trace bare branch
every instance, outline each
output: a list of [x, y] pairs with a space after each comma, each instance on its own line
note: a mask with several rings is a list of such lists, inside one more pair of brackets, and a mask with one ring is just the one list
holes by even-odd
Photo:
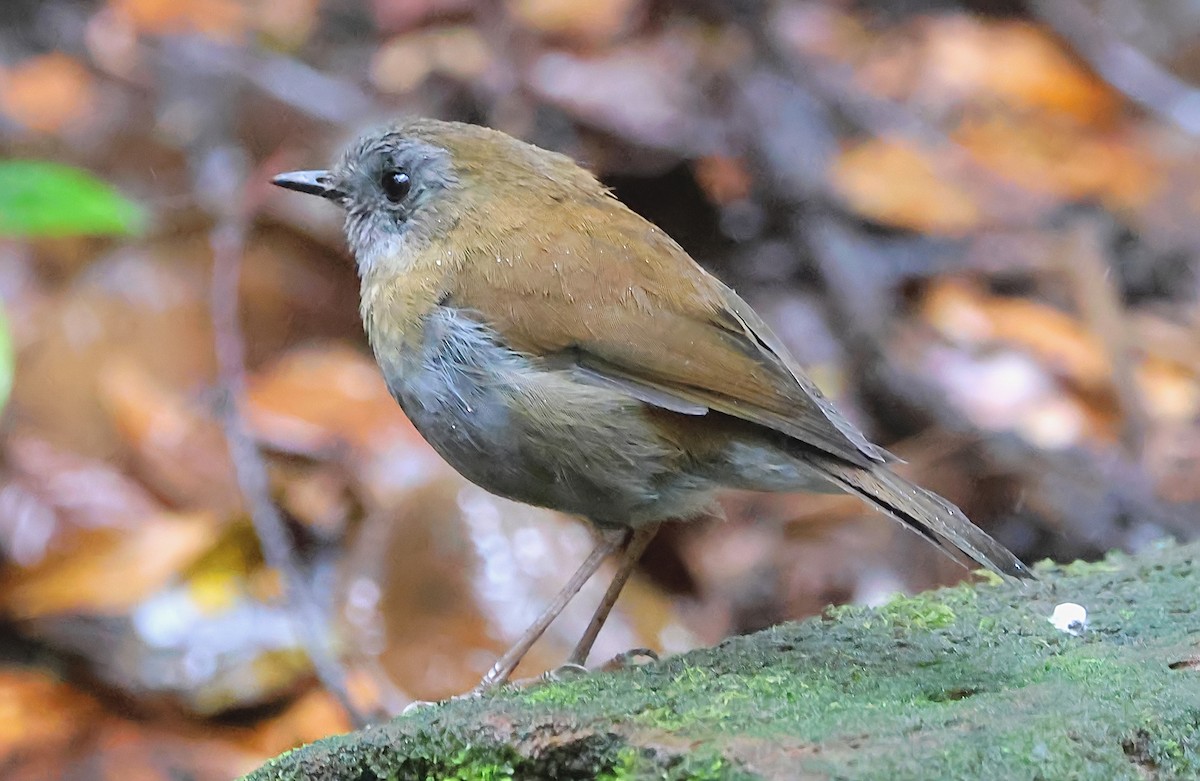
[[1069, 43], [1081, 57], [1110, 85], [1149, 111], [1171, 122], [1190, 135], [1200, 135], [1200, 90], [1165, 70], [1138, 49], [1122, 40], [1110, 30], [1078, 0], [1032, 0], [1031, 5], [1037, 15]]
[[254, 198], [253, 186], [261, 177], [252, 176], [241, 188], [240, 198], [228, 204], [210, 235], [213, 258], [211, 306], [218, 371], [219, 410], [240, 489], [247, 502], [252, 520], [266, 563], [280, 573], [291, 616], [299, 637], [323, 686], [337, 698], [355, 725], [362, 726], [367, 722], [353, 704], [346, 687], [344, 670], [331, 646], [327, 618], [309, 589], [283, 518], [270, 496], [267, 468], [261, 453], [247, 430], [238, 403], [245, 393], [245, 349], [238, 316], [238, 290], [248, 226], [261, 198]]

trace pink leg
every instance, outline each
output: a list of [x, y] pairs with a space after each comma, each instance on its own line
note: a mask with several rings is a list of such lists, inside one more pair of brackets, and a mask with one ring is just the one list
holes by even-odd
[[660, 522], [638, 528], [627, 539], [618, 568], [601, 602], [597, 608], [584, 634], [567, 660], [567, 664], [583, 666], [601, 629], [605, 623], [621, 592], [645, 550], [660, 528]]
[[606, 557], [625, 545], [626, 535], [605, 537], [601, 540], [563, 588], [532, 625], [522, 635], [513, 646], [502, 655], [475, 688], [472, 693], [480, 694], [506, 682], [513, 671], [533, 645], [600, 566]]

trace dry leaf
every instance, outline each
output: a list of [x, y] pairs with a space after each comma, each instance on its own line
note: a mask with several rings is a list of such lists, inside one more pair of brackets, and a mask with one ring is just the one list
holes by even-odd
[[937, 151], [920, 150], [901, 142], [884, 139], [871, 139], [849, 147], [839, 155], [830, 172], [832, 186], [859, 214], [882, 223], [928, 233], [957, 234], [976, 228], [981, 220], [980, 209], [973, 195], [964, 187], [949, 178], [944, 169], [933, 157]]
[[69, 552], [50, 556], [31, 568], [8, 567], [0, 578], [0, 604], [7, 615], [25, 619], [72, 613], [121, 615], [165, 585], [213, 545], [217, 537], [217, 522], [211, 514], [198, 513], [190, 515], [164, 514], [141, 522], [136, 528], [118, 531], [103, 529], [80, 532], [74, 540], [77, 547]]
[[50, 553], [69, 551], [79, 546], [78, 533], [86, 530], [135, 528], [140, 522], [161, 512], [163, 508], [145, 489], [105, 462], [85, 458], [52, 446], [43, 440], [21, 433], [11, 434], [4, 452], [9, 471], [0, 482], [0, 544], [13, 566], [28, 567], [38, 564]]
[[376, 51], [371, 64], [371, 81], [382, 92], [400, 94], [411, 92], [421, 85], [431, 74], [438, 73], [452, 77], [463, 82], [471, 82], [482, 77], [493, 66], [493, 59], [488, 45], [476, 28], [462, 26], [440, 28], [403, 34], [385, 43]]
[[596, 46], [612, 41], [618, 36], [629, 31], [640, 5], [639, 0], [589, 0], [583, 3], [576, 0], [509, 0], [508, 7], [510, 13], [522, 26], [546, 36], [569, 39], [576, 42]]
[[246, 4], [237, 0], [109, 0], [110, 7], [125, 17], [141, 32], [151, 34], [175, 34], [192, 32], [223, 40], [231, 40], [241, 37], [246, 31], [250, 20]]
[[370, 358], [346, 346], [331, 345], [293, 350], [250, 378], [247, 395], [247, 414], [254, 431], [265, 441], [282, 450], [310, 455], [330, 454], [348, 448], [370, 451], [391, 449], [398, 442], [423, 448], [423, 442], [387, 389], [378, 368]]
[[972, 287], [953, 280], [943, 280], [932, 285], [923, 299], [922, 310], [924, 318], [946, 337], [958, 341], [967, 340], [981, 346], [991, 343], [1018, 347], [1029, 352], [1051, 371], [1087, 391], [1105, 393], [1111, 388], [1111, 365], [1100, 341], [1075, 318], [1057, 309], [1030, 299], [988, 295]]
[[1121, 134], [1098, 134], [1048, 118], [1042, 119], [998, 112], [967, 116], [953, 132], [954, 139], [968, 150], [979, 163], [1006, 181], [1014, 182], [1032, 193], [1046, 193], [1061, 199], [1098, 198], [1114, 208], [1132, 208], [1145, 205], [1162, 187], [1162, 175], [1155, 160], [1143, 149]]
[[135, 457], [139, 468], [147, 481], [182, 508], [206, 508], [224, 515], [238, 511], [242, 503], [223, 433], [214, 418], [152, 376], [131, 360], [116, 359], [101, 369], [99, 380], [99, 396], [112, 420], [113, 426]]
[[190, 394], [210, 385], [213, 369], [212, 340], [204, 292], [206, 279], [184, 253], [172, 255], [168, 248], [157, 254], [126, 247], [92, 262], [64, 289], [47, 299], [30, 328], [38, 337], [22, 355], [11, 402], [13, 411], [42, 437], [54, 444], [91, 457], [115, 459], [124, 451], [100, 398], [99, 379], [112, 362], [129, 361], [168, 387]]
[[[1043, 28], [1023, 21], [989, 20], [961, 15], [942, 15], [922, 18], [917, 21], [924, 46], [922, 68], [913, 76], [922, 101], [944, 102], [950, 99], [970, 103], [1000, 102], [1018, 113], [1036, 111], [1068, 117], [1082, 125], [1104, 125], [1116, 119], [1122, 104], [1120, 97], [1106, 84], [1083, 66], [1059, 38]], [[888, 51], [887, 45], [876, 45], [879, 50]]]
[[0, 670], [0, 766], [12, 769], [15, 760], [41, 751], [59, 760], [64, 752], [86, 734], [94, 729], [101, 716], [101, 706], [96, 700], [66, 684], [45, 670], [14, 668]]
[[743, 160], [720, 155], [710, 155], [699, 158], [695, 163], [695, 177], [701, 188], [715, 204], [729, 204], [746, 198], [750, 193], [753, 186], [753, 179]]
[[1175, 425], [1187, 425], [1195, 421], [1200, 412], [1200, 382], [1195, 375], [1185, 367], [1168, 359], [1152, 355], [1145, 358], [1138, 364], [1136, 377], [1142, 400], [1147, 411], [1158, 420]]
[[[355, 648], [375, 656], [402, 690], [420, 699], [441, 698], [471, 687], [506, 647], [526, 628], [587, 555], [595, 541], [583, 526], [553, 513], [497, 498], [455, 476], [434, 480], [409, 493], [401, 511], [370, 517], [361, 527], [345, 566], [345, 596], [343, 611]], [[600, 661], [630, 648], [650, 646], [674, 652], [692, 644], [665, 597], [653, 586], [631, 584], [599, 638], [593, 659]], [[613, 571], [609, 565], [591, 580], [531, 652], [518, 675], [533, 675], [560, 663], [583, 630]]]
[[37, 132], [57, 133], [91, 115], [95, 98], [94, 79], [84, 66], [73, 58], [60, 52], [53, 52], [25, 60], [6, 72], [0, 69], [0, 111], [17, 123]]

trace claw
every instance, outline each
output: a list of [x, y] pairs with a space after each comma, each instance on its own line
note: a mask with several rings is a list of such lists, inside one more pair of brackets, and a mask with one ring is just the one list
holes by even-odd
[[588, 669], [582, 665], [571, 663], [566, 663], [554, 669], [545, 671], [540, 678], [547, 682], [555, 682], [579, 677], [588, 673]]
[[406, 715], [438, 705], [438, 702], [432, 701], [415, 700], [403, 708], [400, 715]]
[[635, 648], [617, 655], [601, 666], [601, 670], [610, 671], [640, 666], [659, 660], [659, 655], [650, 648]]

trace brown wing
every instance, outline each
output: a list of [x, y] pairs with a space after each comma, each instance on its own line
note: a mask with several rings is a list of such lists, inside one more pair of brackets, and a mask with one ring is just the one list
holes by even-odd
[[568, 362], [578, 367], [585, 379], [620, 387], [645, 403], [687, 414], [701, 414], [711, 409], [770, 428], [863, 467], [891, 459], [835, 410], [798, 368], [766, 324], [730, 289], [704, 271], [665, 234], [612, 199], [605, 196], [541, 218], [535, 224], [559, 226], [536, 243], [528, 242], [528, 231], [511, 231], [489, 236], [484, 249], [469, 250], [476, 273], [457, 276], [448, 303], [477, 312], [515, 348], [560, 364]]

